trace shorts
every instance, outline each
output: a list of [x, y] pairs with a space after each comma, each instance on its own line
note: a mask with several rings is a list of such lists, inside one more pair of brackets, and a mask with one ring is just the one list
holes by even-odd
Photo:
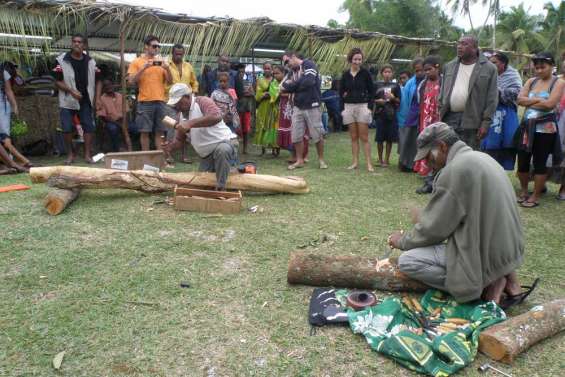
[[[11, 113], [11, 108], [9, 102], [5, 101], [0, 98], [0, 134], [9, 137], [10, 135]], [[5, 95], [0, 91], [0, 97]]]
[[60, 109], [60, 118], [61, 126], [63, 133], [73, 133], [76, 129], [73, 120], [74, 115], [78, 115], [79, 120], [84, 133], [93, 133], [95, 130], [95, 126], [93, 113], [91, 105], [89, 103], [81, 105], [80, 110], [76, 110], [63, 108]]
[[357, 123], [370, 124], [372, 120], [372, 115], [371, 111], [368, 107], [368, 103], [344, 103], [344, 109], [342, 112], [343, 124], [348, 125], [353, 123]]
[[314, 143], [318, 143], [321, 139], [324, 133], [321, 116], [321, 108], [299, 109], [296, 105], [293, 109], [291, 124], [291, 137], [292, 143], [297, 143], [302, 142], [307, 128], [309, 133], [310, 138]]
[[375, 141], [378, 143], [389, 142], [398, 142], [398, 128], [396, 118], [391, 120], [385, 119], [381, 117], [375, 117], [376, 129]]
[[166, 129], [161, 120], [165, 117], [166, 113], [165, 103], [161, 101], [148, 101], [146, 102], [138, 102], [136, 109], [136, 125], [140, 133], [164, 132]]

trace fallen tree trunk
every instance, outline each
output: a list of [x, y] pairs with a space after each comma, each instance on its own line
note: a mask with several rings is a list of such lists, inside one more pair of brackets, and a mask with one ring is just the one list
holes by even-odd
[[289, 284], [301, 284], [315, 286], [330, 286], [350, 288], [373, 289], [388, 291], [402, 291], [425, 292], [429, 287], [418, 281], [409, 278], [399, 271], [397, 264], [391, 257], [391, 263], [377, 270], [377, 259], [357, 256], [330, 256], [314, 254], [307, 254], [300, 252], [293, 252], [290, 256], [287, 278]]
[[488, 328], [480, 334], [479, 346], [479, 350], [493, 359], [505, 363], [512, 363], [517, 355], [529, 348], [540, 341], [556, 334], [565, 329], [565, 299], [559, 299], [548, 303], [534, 307], [530, 311]]
[[80, 189], [67, 189], [51, 188], [44, 201], [44, 206], [49, 214], [54, 216], [59, 214], [79, 196]]
[[[97, 189], [118, 188], [135, 190], [150, 193], [173, 191], [176, 185], [194, 187], [215, 187], [216, 183], [215, 173], [194, 172], [180, 173], [159, 173], [141, 170], [133, 171], [124, 171], [108, 169], [64, 166], [55, 166], [51, 167], [30, 168], [30, 175], [33, 183], [43, 183], [50, 179], [54, 187], [66, 189], [84, 188]], [[226, 187], [228, 189], [256, 192], [287, 193], [299, 194], [308, 193], [309, 189], [304, 179], [300, 177], [282, 177], [267, 175], [234, 173], [229, 176]]]

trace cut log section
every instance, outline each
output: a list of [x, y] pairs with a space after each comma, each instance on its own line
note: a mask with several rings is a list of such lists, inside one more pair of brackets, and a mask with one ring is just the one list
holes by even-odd
[[44, 206], [49, 214], [54, 216], [59, 214], [79, 196], [80, 189], [67, 189], [51, 188], [44, 201]]
[[[194, 172], [186, 173], [159, 173], [141, 170], [131, 171], [123, 171], [108, 169], [65, 166], [55, 166], [51, 167], [30, 168], [30, 176], [33, 183], [43, 183], [50, 179], [54, 187], [66, 189], [102, 189], [113, 188], [130, 189], [150, 193], [156, 193], [173, 191], [175, 186], [186, 187], [215, 187], [216, 183], [215, 173]], [[255, 174], [242, 174], [236, 173], [229, 176], [226, 186], [227, 189], [255, 192], [286, 193], [299, 194], [308, 193], [309, 189], [305, 180], [300, 177], [283, 177]]]
[[480, 351], [495, 360], [505, 363], [512, 363], [517, 355], [531, 347], [531, 346], [564, 330], [565, 330], [565, 299], [559, 299], [548, 303], [534, 307], [530, 311], [488, 328], [480, 334], [479, 347]]
[[300, 252], [293, 252], [290, 256], [287, 278], [288, 283], [316, 286], [331, 286], [348, 288], [371, 289], [390, 291], [402, 291], [423, 292], [431, 288], [420, 282], [409, 278], [399, 271], [397, 264], [391, 257], [391, 263], [377, 270], [377, 259], [357, 256], [332, 256], [313, 254], [308, 254]]

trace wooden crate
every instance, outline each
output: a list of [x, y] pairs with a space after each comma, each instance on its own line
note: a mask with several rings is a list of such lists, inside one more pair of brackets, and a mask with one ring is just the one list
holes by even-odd
[[111, 153], [107, 153], [104, 158], [105, 162], [105, 167], [109, 169], [126, 170], [152, 170], [157, 169], [162, 170], [165, 165], [165, 157], [164, 152], [160, 150], [154, 151], [123, 152]]
[[176, 210], [181, 210], [199, 212], [231, 214], [241, 212], [242, 202], [242, 196], [241, 191], [233, 192], [220, 191], [196, 189], [180, 187], [176, 187], [174, 193], [174, 206]]

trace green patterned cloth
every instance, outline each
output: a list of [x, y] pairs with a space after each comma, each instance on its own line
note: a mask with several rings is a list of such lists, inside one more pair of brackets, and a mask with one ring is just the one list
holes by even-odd
[[[419, 335], [411, 331], [421, 327], [417, 319], [417, 315], [397, 297], [388, 297], [382, 303], [358, 312], [348, 309], [349, 324], [354, 333], [363, 334], [372, 349], [393, 359], [405, 367], [418, 372], [434, 376], [448, 376], [458, 371], [472, 362], [477, 352], [480, 331], [506, 319], [505, 312], [493, 302], [478, 301], [471, 303], [459, 304], [450, 296], [440, 291], [430, 289], [422, 298], [420, 302], [427, 316], [437, 308], [441, 308], [440, 321], [445, 321], [446, 318], [460, 318], [469, 320], [470, 324], [456, 331], [433, 337], [429, 337], [425, 334]], [[335, 294], [342, 303], [349, 291], [341, 290]]]

